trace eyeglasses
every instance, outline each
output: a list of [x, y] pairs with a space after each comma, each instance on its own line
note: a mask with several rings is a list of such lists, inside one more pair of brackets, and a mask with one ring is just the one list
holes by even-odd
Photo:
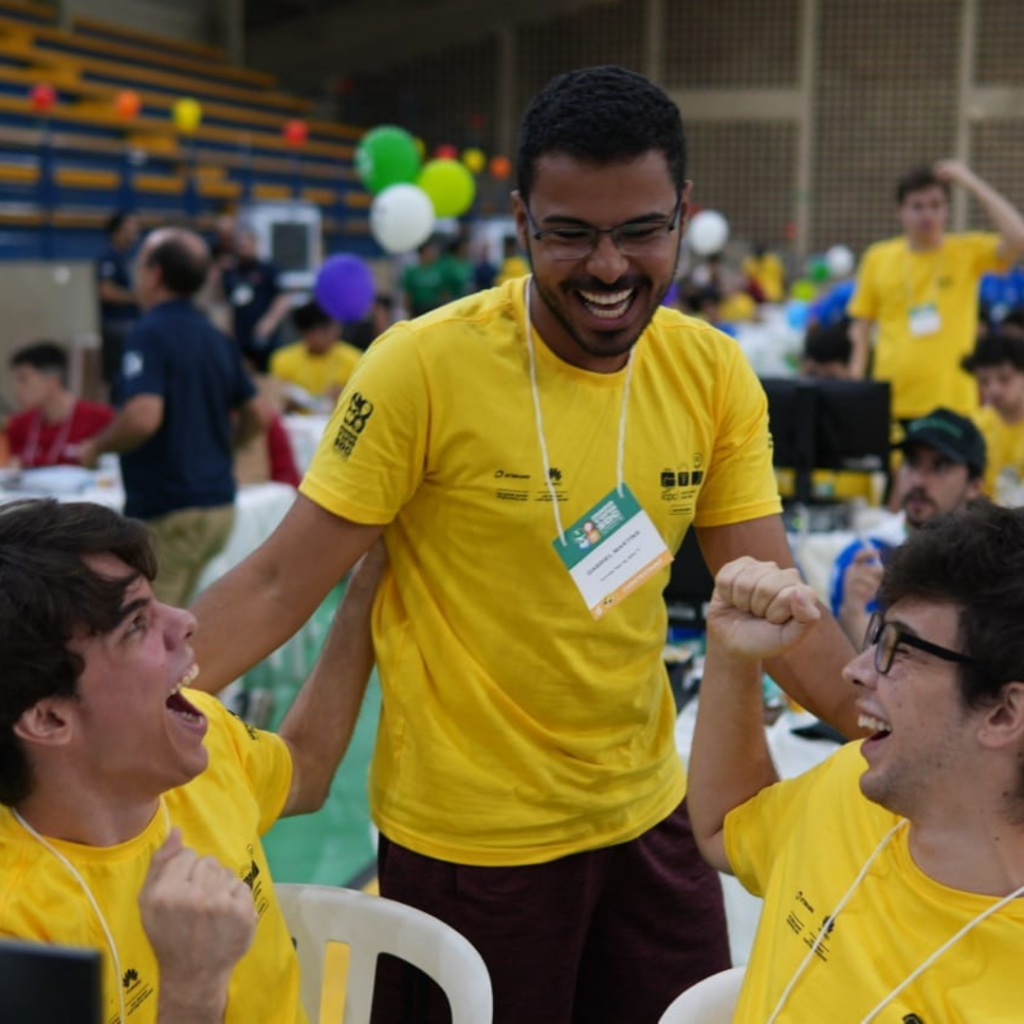
[[974, 658], [924, 640], [906, 631], [899, 623], [886, 622], [881, 612], [876, 611], [870, 618], [862, 645], [861, 650], [866, 651], [869, 647], [875, 646], [874, 663], [876, 671], [882, 675], [888, 674], [900, 645], [907, 645], [949, 662], [980, 667], [980, 663]]
[[527, 205], [525, 209], [532, 237], [541, 244], [547, 254], [556, 260], [575, 260], [588, 256], [596, 250], [601, 235], [609, 234], [618, 251], [627, 256], [645, 256], [660, 249], [679, 224], [682, 200], [680, 196], [670, 217], [630, 221], [607, 229], [600, 229], [584, 224], [573, 224], [541, 229], [537, 226]]

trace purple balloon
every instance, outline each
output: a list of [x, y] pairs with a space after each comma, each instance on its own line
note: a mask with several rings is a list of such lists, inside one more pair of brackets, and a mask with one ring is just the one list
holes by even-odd
[[675, 306], [679, 296], [679, 284], [677, 280], [673, 280], [665, 296], [662, 301], [662, 305], [671, 306]]
[[373, 274], [367, 264], [357, 256], [349, 254], [340, 254], [328, 258], [322, 265], [317, 275], [314, 292], [316, 302], [334, 319], [343, 322], [362, 320], [370, 310], [376, 290]]

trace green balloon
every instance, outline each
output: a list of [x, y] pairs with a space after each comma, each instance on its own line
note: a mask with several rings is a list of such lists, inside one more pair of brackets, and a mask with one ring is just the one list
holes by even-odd
[[823, 283], [829, 280], [831, 276], [827, 262], [824, 259], [816, 258], [811, 260], [808, 269], [810, 279], [816, 283]]
[[420, 158], [415, 140], [409, 132], [397, 126], [385, 125], [373, 129], [364, 135], [355, 153], [355, 166], [361, 181], [371, 193], [376, 194], [394, 184], [415, 183], [420, 170]]
[[434, 207], [435, 215], [440, 218], [458, 216], [466, 212], [472, 204], [475, 197], [476, 185], [471, 173], [461, 161], [450, 159], [436, 159], [428, 162], [423, 168], [417, 181], [418, 186], [428, 195]]

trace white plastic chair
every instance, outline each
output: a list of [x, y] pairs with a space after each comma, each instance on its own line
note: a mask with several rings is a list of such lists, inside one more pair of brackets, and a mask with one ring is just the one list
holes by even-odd
[[659, 1020], [659, 1024], [732, 1024], [746, 968], [739, 966], [711, 975], [686, 990], [671, 1003]]
[[313, 885], [280, 883], [274, 886], [286, 923], [295, 942], [301, 973], [301, 1001], [312, 1023], [319, 1021], [325, 948], [330, 941], [348, 944], [350, 953], [343, 1024], [369, 1024], [378, 954], [387, 953], [409, 962], [431, 977], [444, 991], [450, 1003], [453, 1024], [491, 1024], [493, 1013], [492, 990], [488, 971], [480, 954], [464, 936], [437, 918], [395, 901], [349, 889]]

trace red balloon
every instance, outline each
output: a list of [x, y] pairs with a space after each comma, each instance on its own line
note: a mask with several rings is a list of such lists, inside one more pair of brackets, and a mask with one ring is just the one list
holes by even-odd
[[285, 139], [290, 145], [299, 146], [305, 143], [308, 138], [308, 126], [305, 121], [298, 119], [293, 119], [285, 122], [283, 126], [283, 135]]
[[512, 168], [511, 162], [506, 156], [496, 155], [490, 160], [489, 169], [492, 176], [497, 179], [502, 180], [510, 176]]
[[459, 154], [457, 147], [451, 144], [442, 144], [437, 146], [434, 152], [435, 157], [439, 159], [458, 159]]
[[29, 94], [30, 104], [33, 110], [41, 113], [45, 113], [51, 110], [57, 104], [57, 93], [54, 87], [47, 83], [39, 83], [32, 87]]
[[129, 90], [124, 90], [116, 95], [114, 102], [115, 111], [119, 117], [125, 120], [130, 120], [137, 116], [142, 106], [142, 100], [136, 92]]

